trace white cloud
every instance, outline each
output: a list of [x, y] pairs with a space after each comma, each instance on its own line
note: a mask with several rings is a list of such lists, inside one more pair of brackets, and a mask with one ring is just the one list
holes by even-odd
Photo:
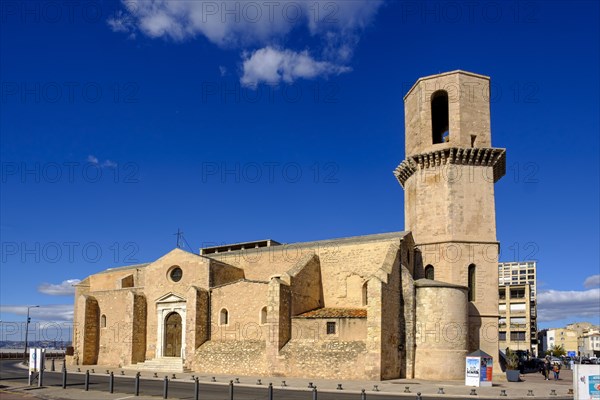
[[584, 282], [584, 287], [587, 288], [591, 288], [600, 287], [600, 274], [596, 274], [598, 275], [594, 275], [587, 277], [585, 281]]
[[112, 168], [116, 168], [117, 167], [117, 163], [113, 161], [109, 160], [105, 160], [102, 164], [102, 167]]
[[600, 318], [600, 288], [581, 291], [567, 291], [549, 290], [538, 293], [538, 321], [545, 322], [570, 318], [593, 318], [597, 319]]
[[109, 26], [113, 32], [123, 32], [125, 33], [130, 32], [134, 32], [135, 28], [134, 22], [130, 15], [126, 13], [119, 9], [114, 17], [108, 19], [107, 22]]
[[291, 83], [300, 78], [309, 79], [319, 76], [324, 76], [335, 75], [350, 71], [351, 67], [339, 66], [329, 62], [323, 61], [317, 61], [310, 56], [307, 51], [298, 53], [290, 50], [280, 50], [270, 47], [266, 47], [256, 51], [250, 55], [246, 55], [243, 64], [243, 75], [240, 80], [243, 85], [247, 87], [255, 87], [262, 82], [272, 84], [277, 84], [281, 81]]
[[219, 68], [220, 76], [223, 77], [227, 74], [227, 68], [224, 66], [219, 66]]
[[[242, 57], [248, 50], [253, 53], [270, 48], [284, 48], [291, 33], [304, 31], [315, 39], [309, 52], [322, 61], [312, 60], [310, 70], [321, 72], [303, 74], [307, 77], [314, 78], [344, 68], [349, 63], [363, 31], [373, 21], [384, 0], [281, 0], [274, 2], [252, 2], [237, 0], [207, 1], [201, 0], [191, 1], [169, 0], [122, 0], [123, 8], [106, 22], [114, 32], [125, 32], [132, 36], [138, 31], [150, 38], [163, 38], [178, 42], [202, 37], [221, 48], [242, 49]], [[305, 53], [292, 50], [288, 51], [301, 55]], [[287, 82], [282, 75], [279, 79]]]
[[74, 285], [78, 284], [81, 281], [78, 279], [69, 279], [58, 284], [42, 283], [38, 288], [38, 292], [49, 295], [72, 295], [75, 293], [75, 289]]
[[103, 168], [115, 168], [119, 165], [117, 163], [111, 160], [106, 160], [101, 163], [97, 157], [93, 155], [88, 155], [87, 159], [85, 160], [89, 163], [94, 164]]
[[[73, 304], [62, 304], [58, 305], [54, 304], [52, 305], [42, 305], [38, 308], [30, 308], [30, 316], [32, 319], [46, 321], [73, 321]], [[7, 313], [19, 315], [25, 317], [27, 314], [27, 305], [0, 305], [0, 313]]]

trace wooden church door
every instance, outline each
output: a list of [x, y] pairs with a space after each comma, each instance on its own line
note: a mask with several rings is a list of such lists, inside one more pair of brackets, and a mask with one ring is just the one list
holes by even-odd
[[165, 333], [164, 356], [167, 357], [181, 357], [182, 327], [182, 323], [181, 316], [177, 313], [173, 312], [168, 315], [165, 321]]

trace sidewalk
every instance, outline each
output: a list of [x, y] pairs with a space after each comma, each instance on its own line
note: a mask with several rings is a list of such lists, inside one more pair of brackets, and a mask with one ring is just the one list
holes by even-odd
[[[471, 398], [471, 390], [475, 390], [478, 398], [499, 398], [503, 389], [506, 394], [506, 399], [531, 399], [530, 390], [535, 398], [564, 399], [572, 399], [573, 395], [568, 393], [572, 386], [572, 370], [561, 370], [560, 380], [545, 381], [541, 373], [530, 373], [521, 376], [522, 382], [497, 382], [491, 387], [480, 387], [476, 388], [464, 386], [464, 382], [458, 381], [430, 382], [432, 381], [400, 379], [380, 381], [331, 380], [284, 377], [215, 375], [190, 373], [177, 373], [145, 370], [140, 372], [142, 379], [161, 380], [166, 376], [172, 381], [183, 381], [192, 382], [197, 377], [202, 384], [211, 383], [215, 385], [228, 385], [231, 380], [237, 387], [257, 387], [257, 382], [260, 378], [263, 388], [271, 382], [275, 388], [280, 389], [285, 385], [284, 389], [292, 389], [308, 390], [310, 383], [318, 388], [319, 392], [352, 393], [360, 394], [363, 388], [371, 399], [376, 394], [384, 394], [407, 398], [416, 398], [417, 392], [426, 397], [434, 395], [446, 398]], [[46, 388], [25, 390], [22, 383], [16, 383], [12, 390], [39, 395], [49, 396], [49, 398], [80, 399], [84, 393], [81, 389]], [[134, 378], [138, 370], [96, 365], [88, 366], [68, 367], [69, 374], [84, 374], [87, 369], [91, 375], [107, 375], [107, 370], [113, 372], [115, 376]], [[123, 394], [111, 394], [104, 392], [94, 392], [93, 399], [115, 399], [127, 397]], [[63, 363], [57, 362], [55, 366], [56, 371], [60, 371]], [[145, 397], [141, 396], [137, 399], [156, 399], [156, 397]], [[50, 371], [50, 362], [47, 362], [47, 371]], [[342, 390], [337, 390], [338, 384], [342, 384]], [[443, 394], [437, 393], [443, 388]], [[216, 382], [212, 382], [213, 375]], [[552, 389], [556, 395], [551, 394]]]

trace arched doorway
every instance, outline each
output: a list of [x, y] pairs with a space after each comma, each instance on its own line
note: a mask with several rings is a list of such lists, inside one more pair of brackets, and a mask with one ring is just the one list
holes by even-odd
[[180, 314], [173, 312], [168, 314], [165, 320], [164, 351], [163, 356], [168, 357], [181, 357], [182, 333], [182, 320]]

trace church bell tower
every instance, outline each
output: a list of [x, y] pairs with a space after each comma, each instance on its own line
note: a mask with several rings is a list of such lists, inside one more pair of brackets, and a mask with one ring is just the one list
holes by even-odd
[[505, 149], [492, 147], [490, 126], [489, 77], [462, 71], [453, 71], [419, 79], [404, 97], [405, 115], [405, 160], [393, 171], [405, 193], [405, 229], [412, 232], [416, 244], [415, 279], [427, 278], [468, 288], [468, 346], [470, 351], [481, 349], [498, 359], [498, 263], [499, 245], [496, 236], [494, 185], [505, 173]]

